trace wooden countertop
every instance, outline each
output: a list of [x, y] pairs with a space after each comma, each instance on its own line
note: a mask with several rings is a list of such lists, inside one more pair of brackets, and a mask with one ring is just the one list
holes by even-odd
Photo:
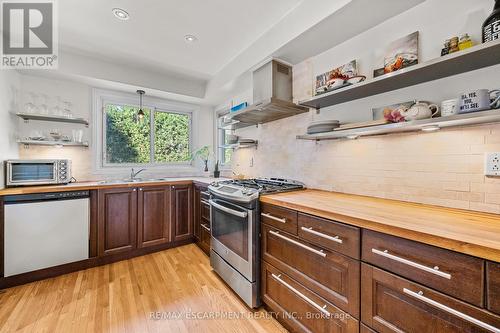
[[486, 259], [500, 262], [500, 215], [485, 213], [391, 200], [316, 190], [299, 191], [261, 196], [261, 202], [272, 204], [356, 226], [393, 235]]
[[0, 196], [11, 195], [57, 192], [63, 192], [83, 190], [114, 188], [116, 188], [150, 186], [175, 185], [190, 184], [194, 182], [196, 183], [209, 184], [216, 180], [222, 181], [227, 179], [223, 178], [218, 178], [218, 179], [207, 177], [187, 177], [185, 178], [166, 178], [165, 180], [157, 181], [153, 181], [135, 182], [131, 183], [123, 182], [116, 183], [96, 181], [97, 182], [78, 182], [65, 185], [26, 186], [26, 187], [5, 188], [0, 190]]

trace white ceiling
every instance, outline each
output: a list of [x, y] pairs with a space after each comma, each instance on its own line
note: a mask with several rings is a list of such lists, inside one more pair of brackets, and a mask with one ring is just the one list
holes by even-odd
[[[178, 73], [192, 77], [207, 80], [218, 72], [229, 62], [278, 22], [303, 0], [174, 0], [106, 0], [65, 0], [58, 2], [59, 10], [59, 26], [60, 46], [62, 50], [114, 61], [116, 63], [168, 73]], [[121, 21], [115, 18], [111, 12], [114, 7], [122, 8], [130, 14], [129, 21]], [[183, 39], [186, 34], [198, 36], [198, 41], [188, 45]]]

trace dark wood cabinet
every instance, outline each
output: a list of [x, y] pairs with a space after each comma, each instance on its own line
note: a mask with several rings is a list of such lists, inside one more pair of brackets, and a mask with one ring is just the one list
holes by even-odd
[[194, 233], [196, 244], [208, 255], [210, 255], [210, 242], [211, 238], [210, 225], [210, 206], [208, 201], [209, 197], [208, 189], [206, 185], [196, 183], [194, 187], [194, 202], [193, 200], [194, 212], [193, 216], [194, 222]]
[[330, 303], [309, 290], [276, 268], [264, 262], [262, 266], [262, 284], [261, 291], [263, 300], [274, 312], [277, 315], [278, 319], [295, 332], [309, 332], [313, 333], [317, 332], [332, 333], [355, 333], [359, 332], [359, 325], [358, 321]]
[[170, 210], [171, 206], [170, 199], [170, 186], [160, 186], [158, 187], [142, 187], [138, 189], [138, 222], [137, 229], [138, 247], [146, 247], [170, 242]]
[[98, 205], [99, 209], [98, 216], [98, 253], [100, 256], [120, 253], [130, 251], [136, 248], [137, 244], [137, 188], [118, 188], [116, 189], [103, 189], [98, 191]]
[[261, 208], [261, 222], [265, 223], [278, 229], [282, 230], [291, 234], [297, 235], [297, 223], [298, 215], [297, 211], [295, 211], [281, 207], [264, 203], [262, 203]]
[[194, 192], [193, 207], [193, 219], [194, 223], [193, 228], [193, 235], [195, 239], [196, 242], [199, 242], [201, 237], [201, 193], [202, 189], [199, 186], [195, 186], [193, 192]]
[[261, 228], [262, 240], [262, 249], [263, 259], [270, 264], [284, 272], [292, 278], [330, 302], [355, 317], [359, 319], [359, 296], [360, 262], [344, 255], [311, 244], [291, 235], [265, 225]]
[[300, 238], [309, 241], [318, 245], [341, 253], [356, 259], [360, 259], [360, 229], [356, 227], [346, 225], [341, 223], [301, 213], [298, 214], [298, 234]]
[[363, 322], [380, 333], [393, 332], [426, 332], [430, 333], [489, 332], [498, 332], [500, 327], [500, 317], [477, 307], [473, 306], [392, 274], [366, 264], [362, 264], [361, 283], [361, 297], [362, 301], [361, 310], [361, 317]]
[[491, 311], [496, 312], [494, 313], [500, 314], [500, 263], [487, 262], [487, 270], [486, 268], [487, 273], [486, 277], [487, 283], [486, 281], [487, 287], [487, 308]]
[[172, 240], [175, 241], [187, 240], [193, 237], [193, 187], [190, 185], [174, 185], [170, 188], [172, 192], [171, 199]]
[[407, 278], [478, 306], [484, 306], [484, 261], [477, 258], [405, 239], [363, 229], [362, 260]]

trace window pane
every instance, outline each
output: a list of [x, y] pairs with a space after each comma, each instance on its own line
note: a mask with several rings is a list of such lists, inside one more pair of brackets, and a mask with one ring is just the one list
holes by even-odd
[[155, 152], [154, 156], [156, 162], [162, 163], [171, 162], [184, 162], [190, 160], [190, 116], [185, 114], [170, 113], [164, 112], [155, 112], [154, 122], [155, 132]]
[[106, 159], [107, 163], [150, 163], [150, 110], [143, 108], [145, 115], [142, 120], [138, 120], [137, 116], [138, 108], [129, 106], [113, 105], [108, 104], [105, 109], [106, 117]]
[[224, 149], [224, 163], [222, 164], [230, 164], [232, 155], [233, 154], [233, 150], [231, 149]]

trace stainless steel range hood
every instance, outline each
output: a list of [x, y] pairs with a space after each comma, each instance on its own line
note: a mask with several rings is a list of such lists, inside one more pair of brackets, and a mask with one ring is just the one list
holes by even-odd
[[242, 110], [229, 114], [231, 120], [240, 122], [238, 128], [264, 123], [280, 119], [307, 112], [310, 110], [305, 107], [299, 106], [292, 102], [292, 67], [274, 60], [272, 60], [253, 72], [253, 104]]

